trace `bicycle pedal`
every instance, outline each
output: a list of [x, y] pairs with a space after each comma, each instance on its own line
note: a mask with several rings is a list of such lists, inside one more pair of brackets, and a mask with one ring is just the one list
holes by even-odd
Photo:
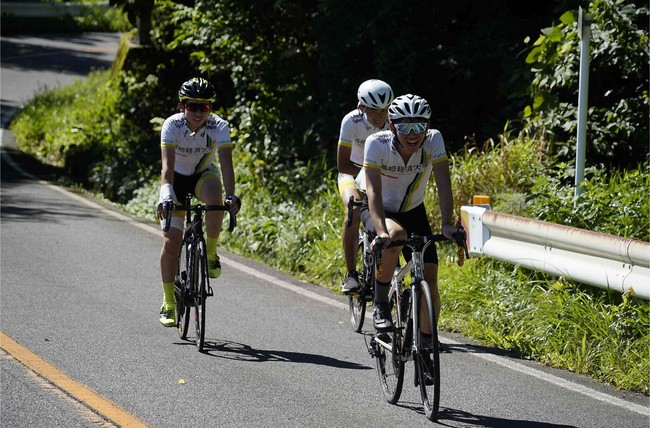
[[207, 297], [212, 296], [214, 295], [213, 290], [211, 286], [208, 286], [206, 293], [206, 295]]

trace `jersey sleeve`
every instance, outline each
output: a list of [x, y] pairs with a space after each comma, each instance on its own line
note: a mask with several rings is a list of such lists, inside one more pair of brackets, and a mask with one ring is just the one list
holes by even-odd
[[383, 160], [383, 144], [380, 143], [380, 139], [374, 134], [369, 136], [366, 140], [364, 148], [364, 156], [363, 167], [371, 169], [381, 169], [382, 164]]
[[216, 142], [216, 146], [217, 150], [228, 147], [232, 147], [233, 143], [230, 134], [229, 123], [222, 119], [218, 121], [217, 127], [216, 138], [215, 137]]
[[161, 130], [161, 147], [172, 147], [172, 148], [176, 146], [176, 137], [174, 132], [176, 128], [173, 123], [174, 123], [173, 116], [166, 118], [163, 124]]
[[350, 118], [349, 114], [342, 119], [340, 130], [338, 144], [345, 147], [351, 148], [353, 143], [354, 135], [354, 126], [353, 122]]
[[444, 141], [442, 135], [439, 131], [434, 129], [435, 130], [430, 130], [431, 133], [430, 162], [433, 165], [448, 159], [448, 156], [445, 148]]

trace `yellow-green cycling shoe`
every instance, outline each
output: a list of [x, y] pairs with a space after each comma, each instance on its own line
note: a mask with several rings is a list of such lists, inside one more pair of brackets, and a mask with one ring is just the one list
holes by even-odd
[[175, 306], [172, 304], [162, 304], [160, 312], [160, 322], [163, 326], [167, 327], [171, 327], [175, 326], [176, 322], [175, 317]]
[[208, 273], [210, 278], [217, 278], [220, 276], [221, 272], [221, 268], [220, 259], [218, 255], [216, 255], [214, 259], [208, 259]]

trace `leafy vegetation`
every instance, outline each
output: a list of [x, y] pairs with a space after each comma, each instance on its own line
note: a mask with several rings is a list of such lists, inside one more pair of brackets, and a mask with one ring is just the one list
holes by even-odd
[[1, 26], [3, 34], [24, 33], [32, 34], [40, 32], [80, 32], [87, 31], [110, 32], [118, 32], [127, 31], [132, 28], [125, 14], [115, 8], [107, 8], [101, 0], [36, 0], [31, 3], [47, 3], [54, 4], [68, 2], [82, 5], [82, 12], [78, 15], [74, 15], [39, 17], [14, 16], [6, 12], [6, 7], [2, 14]]
[[[130, 55], [126, 36], [122, 59], [123, 71], [97, 72], [72, 87], [39, 93], [11, 124], [21, 148], [52, 164], [64, 166], [69, 176], [151, 221], [159, 187], [159, 124], [175, 110], [177, 84], [195, 72], [210, 77], [218, 88], [217, 113], [230, 121], [236, 148], [237, 191], [243, 198], [243, 209], [232, 240], [225, 231], [221, 246], [337, 291], [344, 271], [340, 235], [343, 211], [337, 194], [333, 156], [340, 117], [354, 106], [356, 86], [366, 77], [385, 77], [399, 92], [412, 91], [434, 100], [434, 115], [450, 149], [456, 215], [475, 193], [492, 195], [494, 210], [648, 241], [650, 218], [646, 193], [649, 183], [647, 105], [647, 28], [638, 23], [649, 12], [643, 7], [623, 8], [617, 0], [596, 0], [589, 6], [594, 26], [594, 53], [592, 69], [604, 70], [609, 86], [596, 81], [591, 128], [599, 141], [622, 150], [590, 152], [604, 163], [588, 169], [580, 198], [574, 201], [570, 155], [576, 103], [576, 61], [579, 50], [574, 10], [544, 32], [527, 56], [532, 69], [515, 63], [523, 46], [511, 40], [530, 31], [529, 15], [519, 22], [500, 0], [485, 7], [485, 14], [514, 20], [509, 38], [500, 32], [509, 25], [481, 18], [468, 0], [434, 11], [423, 2], [406, 7], [387, 2], [377, 9], [377, 16], [358, 18], [368, 5], [338, 1], [265, 3], [255, 8], [251, 1], [198, 1], [193, 9], [177, 2], [158, 0], [152, 16], [153, 65]], [[648, 303], [483, 259], [468, 261], [462, 269], [451, 264], [451, 248], [441, 245], [442, 327], [552, 365], [592, 376], [615, 386], [649, 394]], [[393, 40], [393, 28], [384, 22], [398, 12], [419, 22], [435, 18], [441, 27], [415, 26], [418, 31]], [[413, 71], [396, 66], [395, 57], [413, 61], [423, 55], [433, 58], [431, 69]], [[434, 187], [425, 196], [432, 224], [440, 224]], [[544, 2], [535, 18], [547, 26], [553, 3]], [[328, 30], [336, 20], [364, 23], [362, 28], [337, 24], [341, 35]], [[620, 56], [628, 63], [610, 67]], [[455, 19], [470, 11], [466, 22]], [[476, 81], [486, 92], [467, 84]], [[528, 109], [526, 90], [532, 90]], [[503, 75], [484, 71], [502, 69]]]
[[[614, 0], [594, 0], [584, 12], [591, 19], [591, 32], [588, 98], [588, 112], [587, 133], [588, 137], [587, 158], [591, 164], [602, 164], [618, 167], [633, 167], [641, 160], [648, 161], [649, 104], [648, 93], [648, 63], [650, 59], [648, 32], [648, 4], [644, 1]], [[525, 109], [526, 131], [549, 141], [552, 152], [568, 162], [575, 158], [577, 118], [578, 83], [581, 51], [579, 47], [581, 37], [577, 11], [571, 10], [561, 15], [559, 23], [544, 29], [533, 45], [526, 59], [532, 66], [534, 77], [530, 86], [532, 103]]]

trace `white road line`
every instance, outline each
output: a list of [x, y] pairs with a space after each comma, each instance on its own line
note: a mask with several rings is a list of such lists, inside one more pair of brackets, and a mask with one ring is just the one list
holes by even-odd
[[[540, 379], [565, 389], [579, 393], [600, 401], [638, 413], [645, 416], [650, 416], [650, 407], [635, 404], [581, 385], [579, 384], [495, 355], [482, 353], [472, 353], [472, 355], [505, 367]], [[227, 264], [238, 270], [267, 282], [337, 308], [347, 310], [347, 305], [334, 299], [328, 298], [267, 274], [221, 255], [221, 260]], [[146, 231], [160, 236], [160, 231], [157, 225], [149, 225], [138, 222], [127, 216], [115, 211], [106, 208], [94, 202], [37, 178], [21, 169], [3, 149], [2, 155], [8, 163], [22, 174], [34, 179], [41, 183], [86, 205], [100, 210], [105, 213]], [[463, 345], [446, 337], [444, 341], [456, 345]], [[0, 142], [3, 135], [0, 129]]]

